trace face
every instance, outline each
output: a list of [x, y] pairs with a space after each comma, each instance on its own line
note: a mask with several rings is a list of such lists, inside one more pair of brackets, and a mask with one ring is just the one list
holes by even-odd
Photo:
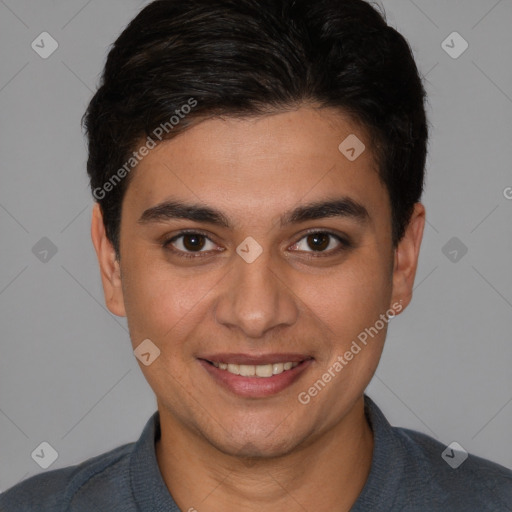
[[137, 166], [123, 202], [120, 235], [120, 265], [115, 261], [113, 249], [106, 239], [97, 207], [93, 216], [93, 238], [100, 261], [107, 305], [114, 314], [127, 316], [134, 350], [147, 338], [161, 353], [150, 365], [139, 365], [157, 397], [160, 414], [177, 427], [197, 435], [225, 453], [274, 456], [305, 446], [349, 418], [376, 369], [382, 351], [389, 315], [404, 308], [410, 300], [424, 220], [422, 206], [418, 204], [404, 239], [394, 252], [391, 241], [391, 214], [388, 193], [378, 177], [369, 145], [357, 159], [350, 159], [337, 148], [352, 133], [365, 143], [365, 133], [336, 110], [302, 108], [296, 111], [249, 119], [211, 119], [156, 147]]

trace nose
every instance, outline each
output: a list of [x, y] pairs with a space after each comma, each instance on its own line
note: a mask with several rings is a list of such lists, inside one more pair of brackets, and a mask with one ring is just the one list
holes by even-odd
[[270, 255], [264, 251], [255, 261], [248, 263], [240, 257], [236, 256], [231, 270], [223, 281], [221, 291], [215, 306], [215, 319], [221, 324], [232, 329], [238, 329], [247, 338], [261, 338], [268, 332], [277, 327], [291, 326], [297, 321], [299, 312], [297, 300], [287, 283], [284, 274], [279, 271], [279, 265], [272, 264]]

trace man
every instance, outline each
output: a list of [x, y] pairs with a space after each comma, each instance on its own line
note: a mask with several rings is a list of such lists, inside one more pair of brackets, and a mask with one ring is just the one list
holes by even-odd
[[421, 203], [428, 132], [422, 83], [407, 42], [364, 0], [159, 0], [147, 6], [122, 33], [109, 54], [101, 85], [84, 116], [89, 140], [88, 171], [95, 200], [91, 233], [99, 262], [107, 307], [114, 315], [127, 316], [134, 353], [157, 398], [158, 410], [149, 420], [138, 442], [125, 445], [75, 466], [36, 475], [0, 496], [1, 510], [88, 511], [390, 511], [499, 511], [512, 509], [512, 471], [471, 455], [454, 470], [441, 456], [445, 446], [421, 433], [391, 427], [376, 405], [364, 393], [378, 365], [390, 319], [410, 303], [425, 220], [425, 209]]

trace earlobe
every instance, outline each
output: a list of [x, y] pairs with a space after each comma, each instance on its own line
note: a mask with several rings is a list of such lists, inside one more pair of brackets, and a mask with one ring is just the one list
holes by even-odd
[[106, 306], [112, 313], [118, 316], [126, 316], [119, 263], [116, 258], [115, 249], [106, 234], [101, 209], [99, 204], [95, 203], [92, 213], [91, 228], [91, 236], [98, 260], [102, 282]]
[[406, 308], [412, 298], [413, 289], [425, 223], [425, 207], [420, 203], [416, 203], [409, 223], [402, 239], [395, 250], [394, 261], [392, 303], [401, 301], [402, 311]]

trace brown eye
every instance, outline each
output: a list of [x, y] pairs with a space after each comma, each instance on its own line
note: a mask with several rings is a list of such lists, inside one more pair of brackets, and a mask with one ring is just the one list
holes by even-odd
[[337, 254], [337, 253], [352, 247], [351, 243], [335, 233], [318, 231], [307, 234], [292, 246], [291, 249], [298, 252], [309, 253], [312, 257], [316, 252], [318, 256], [328, 256]]
[[183, 236], [183, 245], [186, 250], [193, 251], [201, 250], [205, 244], [205, 236], [198, 234], [189, 234]]
[[208, 236], [197, 232], [182, 232], [182, 233], [164, 242], [163, 245], [164, 249], [168, 250], [180, 256], [191, 257], [205, 255], [209, 252], [218, 250], [216, 244], [211, 241]]
[[330, 236], [326, 233], [315, 233], [308, 236], [307, 239], [308, 246], [315, 251], [322, 251], [326, 249], [329, 245], [330, 241]]

